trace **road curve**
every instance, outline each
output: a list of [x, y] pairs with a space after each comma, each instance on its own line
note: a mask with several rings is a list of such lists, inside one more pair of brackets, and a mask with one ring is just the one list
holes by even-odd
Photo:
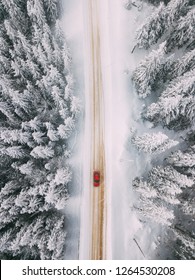
[[[91, 143], [90, 182], [91, 186], [90, 190], [91, 204], [90, 211], [91, 209], [91, 233], [90, 258], [93, 260], [99, 260], [106, 259], [105, 239], [106, 235], [106, 227], [105, 182], [105, 160], [104, 137], [104, 106], [103, 89], [102, 76], [101, 53], [100, 31], [99, 12], [99, 0], [87, 0], [87, 5], [89, 21], [88, 31], [89, 33], [89, 63], [90, 61], [89, 70], [89, 88], [91, 112], [91, 127], [92, 131], [91, 136]], [[100, 187], [93, 187], [93, 171], [100, 171]]]

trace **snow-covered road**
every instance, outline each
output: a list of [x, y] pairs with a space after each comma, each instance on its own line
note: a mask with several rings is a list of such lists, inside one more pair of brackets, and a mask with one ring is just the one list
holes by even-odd
[[[84, 35], [85, 91], [85, 135], [83, 143], [83, 187], [81, 211], [80, 249], [79, 256], [80, 259], [132, 259], [142, 258], [140, 251], [135, 243], [134, 238], [137, 232], [141, 226], [134, 213], [130, 211], [133, 201], [135, 198], [131, 188], [131, 183], [136, 174], [139, 169], [137, 165], [137, 155], [127, 152], [127, 143], [130, 133], [130, 127], [135, 124], [137, 107], [141, 106], [137, 100], [130, 78], [130, 74], [140, 60], [143, 54], [133, 55], [131, 53], [135, 43], [133, 39], [135, 35], [135, 30], [141, 20], [138, 9], [134, 7], [132, 11], [125, 10], [121, 0], [83, 0]], [[99, 190], [93, 187], [93, 170], [100, 170], [103, 178], [101, 186]], [[94, 88], [99, 87], [95, 91], [100, 93], [95, 97], [94, 94]], [[104, 186], [103, 194], [98, 193], [102, 186]], [[102, 144], [97, 144], [97, 141], [104, 142], [104, 148], [101, 147]], [[97, 119], [93, 117], [95, 111], [96, 115]], [[103, 155], [104, 159], [100, 159]]]
[[[104, 107], [102, 78], [101, 55], [101, 41], [99, 30], [99, 8], [98, 1], [92, 1], [88, 0], [88, 5], [87, 9], [89, 13], [89, 27], [90, 49], [89, 55], [91, 59], [89, 75], [89, 90], [91, 106], [91, 117], [92, 123], [91, 127], [92, 131], [91, 136], [91, 157], [90, 180], [91, 205], [90, 210], [92, 214], [91, 219], [92, 232], [90, 253], [91, 259], [101, 259], [105, 258], [104, 238], [105, 226], [106, 222], [105, 221], [105, 204], [104, 206], [105, 198], [105, 159], [104, 136]], [[93, 171], [100, 171], [100, 183], [99, 187], [93, 187]]]
[[[90, 141], [90, 145], [87, 150], [89, 151], [90, 167], [86, 175], [88, 188], [89, 206], [88, 212], [85, 212], [85, 220], [87, 215], [89, 220], [88, 223], [89, 227], [88, 229], [91, 234], [88, 239], [89, 243], [88, 246], [89, 250], [88, 254], [90, 259], [105, 259], [106, 253], [104, 240], [106, 240], [105, 235], [106, 223], [105, 219], [106, 217], [105, 210], [106, 212], [105, 201], [106, 203], [105, 194], [105, 159], [104, 136], [104, 109], [103, 90], [102, 77], [101, 54], [100, 29], [99, 16], [99, 2], [88, 0], [84, 2], [87, 15], [86, 35], [88, 44], [87, 50], [88, 48], [88, 64], [86, 76], [86, 93], [89, 103], [89, 115], [90, 123], [88, 134]], [[100, 187], [94, 187], [93, 185], [93, 171], [100, 171]]]
[[[130, 197], [128, 181], [129, 164], [121, 163], [120, 161], [121, 157], [129, 157], [125, 152], [125, 142], [128, 137], [130, 116], [129, 105], [133, 101], [128, 92], [124, 70], [130, 65], [126, 60], [128, 51], [125, 36], [124, 26], [126, 25], [128, 15], [120, 0], [109, 1], [99, 0], [83, 0], [83, 9], [85, 37], [85, 59], [85, 135], [83, 148], [84, 152], [83, 165], [83, 173], [84, 183], [81, 211], [80, 259], [100, 259], [104, 258], [108, 259], [125, 258], [129, 258], [129, 232], [131, 232], [131, 224], [132, 220], [129, 214], [129, 203]], [[103, 178], [100, 188], [93, 187], [93, 170], [100, 170]], [[105, 148], [105, 156], [102, 146], [104, 141]], [[102, 194], [100, 189], [104, 188]]]

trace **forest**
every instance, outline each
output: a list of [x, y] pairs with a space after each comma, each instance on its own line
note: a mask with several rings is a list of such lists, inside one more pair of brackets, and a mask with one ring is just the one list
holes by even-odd
[[65, 228], [66, 217], [63, 211], [69, 196], [69, 188], [72, 178], [72, 171], [66, 162], [71, 155], [68, 140], [75, 129], [75, 121], [79, 112], [79, 103], [77, 98], [74, 94], [74, 82], [71, 71], [71, 56], [60, 25], [60, 20], [62, 9], [58, 0], [0, 0], [0, 7], [0, 172], [1, 176], [0, 187], [0, 259], [64, 259], [64, 254], [66, 233]]
[[[195, 10], [194, 0], [173, 0], [169, 1], [146, 1], [156, 5], [154, 11], [136, 31], [136, 45], [134, 51], [147, 50], [147, 54], [134, 71], [132, 77], [138, 97], [145, 102], [141, 114], [141, 120], [145, 123], [150, 123], [150, 130], [140, 136], [136, 131], [131, 134], [131, 144], [141, 153], [151, 155], [152, 168], [147, 172], [143, 172], [142, 176], [136, 177], [133, 182], [133, 187], [139, 198], [133, 207], [143, 223], [151, 222], [154, 228], [159, 224], [166, 233], [157, 249], [165, 259], [195, 259], [195, 192], [194, 188], [195, 178], [195, 133], [194, 128], [195, 106]], [[170, 248], [165, 252], [165, 246]]]

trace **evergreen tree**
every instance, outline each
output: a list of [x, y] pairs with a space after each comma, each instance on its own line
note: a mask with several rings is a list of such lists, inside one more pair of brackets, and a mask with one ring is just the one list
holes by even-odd
[[[192, 0], [171, 0], [167, 6], [166, 6], [162, 3], [157, 7], [152, 15], [150, 15], [137, 32], [137, 44], [139, 48], [143, 48], [147, 49], [150, 48], [153, 44], [157, 43], [160, 38], [171, 28], [175, 29], [175, 28], [174, 24], [178, 22], [179, 24], [180, 25], [178, 29], [177, 28], [178, 32], [182, 27], [180, 23], [183, 19], [180, 20], [181, 15], [182, 17], [186, 15], [190, 8], [193, 4]], [[170, 38], [171, 41], [171, 35], [169, 38]], [[188, 16], [191, 16], [191, 12], [190, 15]], [[174, 42], [176, 42], [175, 39]]]
[[191, 168], [195, 167], [195, 146], [191, 146], [191, 147], [184, 152], [183, 152], [180, 150], [177, 151], [173, 153], [166, 159], [168, 163], [175, 167], [180, 167], [184, 169], [185, 168]]
[[192, 50], [188, 52], [180, 58], [175, 61], [174, 66], [172, 70], [170, 75], [170, 79], [177, 78], [175, 77], [181, 76], [192, 69], [194, 69], [195, 65], [195, 49], [192, 49]]
[[172, 49], [176, 47], [181, 48], [186, 45], [189, 46], [193, 43], [194, 43], [194, 36], [195, 16], [195, 8], [192, 8], [187, 14], [187, 15], [181, 18], [177, 23], [177, 24], [170, 34], [166, 44], [167, 50], [167, 51], [171, 51]]
[[162, 92], [161, 96], [157, 102], [150, 105], [147, 109], [146, 113], [145, 113], [143, 117], [155, 123], [161, 122], [164, 125], [170, 128], [175, 129], [183, 129], [184, 126], [189, 126], [193, 123], [194, 115], [194, 98], [193, 93], [195, 89], [195, 75], [194, 77], [195, 70], [190, 70], [192, 71], [187, 72], [183, 75], [175, 79], [167, 86], [166, 90]]
[[[20, 220], [20, 222], [16, 222], [17, 231], [10, 241], [10, 245], [7, 249], [7, 251], [12, 253], [15, 256], [21, 255], [25, 259], [47, 259], [45, 260], [54, 259], [62, 259], [63, 257], [65, 247], [63, 242], [65, 238], [66, 233], [64, 229], [64, 217], [62, 214], [53, 212], [47, 214], [43, 213], [37, 216], [33, 219], [27, 221], [23, 221], [22, 225]], [[55, 238], [56, 243], [51, 245], [51, 237]], [[57, 223], [55, 222], [57, 218]]]
[[[134, 206], [135, 210], [139, 216], [141, 220], [145, 222], [148, 220], [150, 220], [155, 223], [159, 223], [165, 225], [171, 226], [175, 217], [174, 211], [174, 207], [180, 204], [180, 200], [179, 196], [182, 192], [184, 188], [191, 187], [194, 185], [194, 180], [187, 176], [182, 174], [174, 169], [173, 167], [169, 166], [163, 167], [159, 166], [157, 167], [153, 167], [149, 173], [147, 179], [135, 178], [133, 182], [133, 187], [136, 192], [139, 196], [137, 201]], [[188, 203], [188, 207], [185, 203], [183, 208], [183, 212], [192, 214], [191, 210], [192, 206]]]
[[165, 47], [165, 43], [164, 43], [159, 46], [159, 48], [157, 51], [153, 51], [147, 56], [145, 60], [141, 61], [141, 62], [135, 70], [133, 74], [132, 79], [134, 81], [137, 92], [140, 98], [144, 98], [151, 94], [153, 90], [157, 90], [158, 88], [165, 79], [167, 74], [167, 69], [170, 69], [173, 63], [173, 56], [167, 57], [166, 59], [165, 54], [166, 49]]
[[175, 226], [173, 231], [177, 240], [174, 246], [174, 253], [177, 259], [194, 260], [195, 258], [195, 235], [188, 232], [176, 226]]
[[161, 153], [166, 150], [178, 144], [178, 142], [170, 139], [164, 134], [160, 132], [156, 133], [146, 133], [141, 136], [133, 136], [131, 140], [138, 150], [148, 153], [153, 154], [153, 153], [156, 154]]
[[173, 210], [169, 209], [161, 202], [150, 197], [144, 197], [145, 190], [145, 188], [143, 193], [141, 192], [139, 203], [135, 204], [134, 207], [135, 210], [139, 217], [141, 221], [146, 222], [149, 220], [154, 223], [158, 223], [158, 224], [170, 226], [172, 223], [173, 218], [174, 220], [174, 215]]
[[181, 207], [183, 212], [187, 215], [194, 216], [195, 216], [195, 196], [192, 200], [191, 198], [191, 201], [184, 201], [184, 203], [182, 203], [182, 207]]
[[186, 175], [182, 174], [175, 169], [171, 166], [162, 167], [158, 166], [159, 167], [154, 167], [149, 174], [148, 180], [152, 185], [156, 185], [160, 189], [162, 188], [163, 192], [165, 187], [167, 190], [167, 192], [175, 194], [175, 193], [179, 193], [181, 192], [181, 188], [190, 187], [194, 184], [194, 180]]

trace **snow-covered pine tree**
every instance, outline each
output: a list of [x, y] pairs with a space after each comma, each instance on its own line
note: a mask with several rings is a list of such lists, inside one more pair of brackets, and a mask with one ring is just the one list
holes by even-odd
[[148, 49], [152, 44], [156, 43], [161, 36], [167, 29], [168, 27], [166, 18], [167, 16], [165, 11], [165, 7], [163, 3], [162, 2], [159, 6], [150, 17], [148, 17], [146, 22], [137, 30], [136, 38], [138, 47]]
[[0, 131], [0, 139], [5, 143], [14, 145], [12, 144], [16, 143], [23, 144], [27, 144], [27, 146], [29, 142], [33, 140], [31, 138], [31, 134], [26, 131], [24, 132], [20, 129], [21, 130], [13, 129], [14, 130], [4, 129], [5, 130], [2, 129], [1, 133]]
[[193, 93], [195, 90], [195, 70], [190, 70], [192, 71], [186, 72], [183, 76], [178, 77], [168, 84], [166, 89], [162, 93], [159, 99], [156, 103], [152, 103], [147, 109], [143, 115], [146, 119], [155, 123], [161, 123], [169, 128], [177, 130], [192, 125], [194, 118], [195, 102]]
[[137, 136], [135, 135], [131, 138], [131, 142], [135, 145], [138, 150], [141, 151], [151, 154], [156, 154], [161, 153], [166, 150], [178, 144], [178, 141], [176, 141], [169, 139], [167, 135], [162, 133], [163, 132], [158, 132], [156, 133], [146, 133], [141, 136]]
[[173, 230], [176, 238], [177, 239], [174, 245], [174, 253], [177, 259], [191, 260], [195, 260], [195, 236], [193, 233], [186, 231], [182, 229], [176, 225]]
[[170, 155], [169, 156], [166, 160], [168, 163], [177, 168], [179, 167], [184, 169], [189, 168], [195, 167], [195, 146], [190, 146], [187, 150], [183, 152], [180, 150], [179, 150], [175, 152]]
[[136, 193], [137, 193], [142, 197], [146, 199], [149, 199], [157, 197], [158, 194], [155, 188], [154, 188], [145, 181], [144, 181], [137, 177], [133, 181], [133, 188], [135, 189]]
[[180, 20], [180, 17], [186, 15], [189, 10], [191, 5], [193, 5], [192, 0], [171, 0], [167, 6], [166, 6], [162, 3], [155, 9], [154, 13], [151, 14], [143, 24], [137, 31], [137, 45], [139, 48], [143, 48], [147, 49], [151, 47], [153, 44], [157, 43], [160, 38], [172, 27], [174, 31], [174, 26], [173, 24], [179, 20]]
[[75, 126], [74, 118], [70, 117], [69, 117], [65, 120], [65, 124], [63, 125], [61, 124], [58, 128], [58, 132], [61, 138], [63, 139], [67, 139], [70, 135]]
[[154, 5], [159, 5], [160, 3], [161, 2], [165, 3], [166, 6], [170, 1], [171, 0], [142, 0], [149, 3], [150, 3]]
[[50, 181], [48, 189], [46, 193], [45, 194], [45, 201], [50, 204], [55, 205], [55, 208], [60, 210], [64, 208], [66, 204], [66, 202], [69, 196], [67, 191], [66, 186], [71, 180], [72, 178], [72, 174], [69, 167], [64, 167], [66, 168], [61, 168], [57, 170], [54, 178]]
[[174, 214], [172, 209], [169, 209], [164, 205], [158, 201], [156, 201], [150, 198], [146, 198], [143, 196], [141, 196], [138, 204], [134, 205], [134, 209], [138, 215], [141, 221], [146, 222], [150, 220], [153, 223], [169, 226], [172, 224], [172, 220], [174, 219]]
[[160, 94], [167, 83], [168, 87], [168, 82], [178, 77], [182, 77], [185, 73], [189, 72], [194, 69], [195, 65], [195, 49], [188, 52], [181, 57], [174, 61], [174, 54], [167, 56], [165, 55], [166, 49], [166, 45], [165, 47], [166, 42], [163, 42], [156, 51], [152, 51], [144, 60], [142, 60], [133, 73], [132, 78], [135, 84], [136, 90], [140, 98], [145, 98], [153, 92]]
[[165, 42], [161, 44], [157, 50], [154, 50], [142, 61], [140, 63], [133, 73], [132, 78], [133, 82], [134, 81], [137, 92], [140, 98], [144, 98], [151, 94], [152, 91], [157, 90], [164, 80], [166, 80], [167, 71], [169, 68], [170, 70], [173, 63], [173, 56], [166, 57], [165, 54], [166, 50], [165, 46]]
[[192, 199], [182, 202], [181, 208], [183, 212], [187, 215], [194, 217], [195, 217], [195, 195]]
[[[5, 253], [11, 255], [20, 259], [31, 259], [29, 260], [38, 259], [44, 259], [48, 260], [55, 259], [62, 259], [64, 254], [65, 246], [64, 241], [66, 234], [64, 227], [65, 218], [63, 214], [58, 212], [52, 211], [48, 212], [39, 214], [28, 220], [25, 220], [25, 216], [16, 222], [14, 235], [8, 236], [9, 240], [8, 247], [7, 245], [6, 250], [2, 247], [2, 256], [4, 252]], [[57, 243], [51, 245], [51, 237]]]
[[55, 226], [52, 230], [47, 244], [47, 248], [51, 251], [52, 251], [52, 255], [51, 259], [56, 260], [54, 259], [59, 259], [63, 257], [64, 245], [64, 241], [66, 237], [66, 233], [67, 234], [64, 228], [64, 220], [63, 215], [60, 220], [59, 218], [56, 224], [55, 222]]
[[194, 69], [195, 65], [195, 48], [190, 51], [189, 51], [180, 58], [179, 58], [172, 64], [173, 68], [170, 75], [170, 79], [177, 78], [175, 77], [181, 76], [192, 69]]
[[59, 1], [57, 0], [44, 0], [44, 4], [47, 8], [47, 12], [46, 15], [49, 22], [54, 23], [56, 22], [56, 18], [60, 17], [59, 16], [59, 11], [61, 7], [59, 7]]
[[47, 137], [52, 141], [58, 141], [59, 139], [59, 135], [57, 130], [55, 130], [55, 128], [51, 123], [47, 122], [48, 123], [45, 123], [47, 130]]
[[[163, 167], [159, 166], [157, 167], [153, 167], [151, 171], [150, 171], [146, 180], [139, 178], [135, 178], [133, 182], [133, 187], [136, 192], [139, 196], [138, 202], [135, 205], [135, 209], [138, 214], [148, 219], [150, 219], [154, 222], [159, 223], [166, 224], [170, 226], [171, 222], [174, 218], [173, 209], [172, 209], [174, 205], [178, 205], [180, 203], [179, 196], [182, 192], [182, 189], [188, 187], [192, 187], [194, 183], [194, 180], [176, 171], [173, 167], [169, 166]], [[160, 214], [162, 216], [160, 219]]]
[[194, 39], [195, 31], [194, 33], [195, 21], [195, 8], [193, 8], [186, 14], [188, 15], [184, 16], [179, 20], [178, 20], [177, 24], [170, 34], [168, 38], [166, 43], [166, 47], [167, 51], [170, 51], [176, 47], [179, 48], [181, 48], [186, 45], [186, 47], [191, 46], [192, 42], [194, 45]]
[[179, 193], [181, 192], [181, 188], [191, 187], [194, 183], [193, 179], [189, 177], [186, 175], [182, 174], [175, 169], [171, 166], [169, 166], [163, 167], [159, 166], [157, 167], [153, 167], [153, 168], [150, 172], [148, 178], [148, 182], [152, 185], [156, 186], [160, 190], [162, 189], [163, 193], [164, 192], [166, 188], [166, 192], [172, 194]]

